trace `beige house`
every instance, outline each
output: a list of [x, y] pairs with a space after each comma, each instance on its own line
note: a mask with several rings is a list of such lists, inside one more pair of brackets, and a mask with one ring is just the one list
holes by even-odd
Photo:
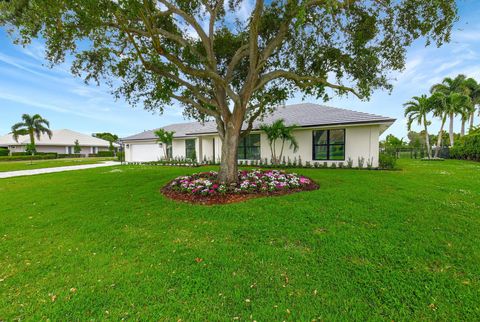
[[[40, 139], [35, 138], [35, 143], [37, 152], [45, 153], [74, 154], [74, 144], [77, 139], [81, 148], [80, 154], [88, 156], [90, 154], [96, 154], [100, 151], [108, 151], [110, 144], [108, 141], [66, 129], [60, 130], [53, 130], [51, 139], [45, 134], [41, 135]], [[13, 137], [11, 133], [0, 137], [0, 147], [5, 147], [9, 149], [11, 153], [18, 152], [25, 152], [26, 146], [30, 143], [30, 139], [28, 135], [19, 136], [18, 143]]]
[[[300, 148], [295, 152], [286, 145], [284, 152], [284, 157], [292, 159], [301, 157], [302, 161], [335, 163], [353, 161], [354, 166], [358, 166], [358, 160], [363, 158], [367, 162], [372, 162], [374, 167], [378, 167], [379, 147], [379, 137], [396, 119], [360, 112], [314, 104], [305, 103], [280, 107], [273, 113], [254, 124], [254, 128], [248, 136], [241, 140], [238, 150], [238, 160], [270, 160], [271, 153], [267, 137], [259, 128], [261, 124], [268, 124], [279, 119], [283, 119], [287, 125], [294, 125], [299, 126], [294, 132]], [[206, 159], [219, 161], [221, 157], [221, 141], [214, 122], [207, 122], [203, 124], [196, 122], [167, 125], [163, 129], [175, 132], [174, 138], [171, 148], [171, 156], [181, 158], [195, 156], [198, 162]], [[141, 162], [156, 161], [164, 158], [164, 150], [161, 143], [157, 143], [153, 130], [127, 137], [122, 139], [124, 146], [126, 162]]]

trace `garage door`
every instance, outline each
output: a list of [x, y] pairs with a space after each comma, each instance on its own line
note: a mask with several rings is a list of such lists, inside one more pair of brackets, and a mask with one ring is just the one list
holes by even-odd
[[163, 155], [163, 151], [158, 144], [132, 144], [130, 148], [131, 148], [131, 154], [133, 162], [140, 162], [157, 161], [161, 159]]

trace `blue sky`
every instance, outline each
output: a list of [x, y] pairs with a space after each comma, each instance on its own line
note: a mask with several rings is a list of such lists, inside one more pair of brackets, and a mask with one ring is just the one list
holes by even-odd
[[[103, 86], [85, 85], [82, 80], [72, 76], [67, 65], [56, 66], [52, 70], [46, 67], [47, 63], [43, 58], [43, 47], [41, 41], [35, 41], [26, 48], [12, 44], [11, 40], [4, 30], [0, 29], [0, 135], [9, 132], [11, 125], [19, 121], [22, 113], [38, 113], [50, 121], [52, 130], [66, 128], [85, 133], [110, 132], [125, 136], [171, 123], [184, 121], [181, 108], [173, 106], [160, 115], [145, 111], [141, 107], [133, 108], [121, 100], [117, 102], [110, 93], [110, 88]], [[404, 138], [407, 134], [402, 104], [413, 96], [427, 93], [431, 85], [440, 81], [444, 77], [463, 73], [480, 81], [480, 23], [477, 19], [480, 15], [480, 0], [459, 0], [459, 20], [455, 25], [451, 42], [440, 48], [434, 46], [426, 47], [421, 40], [408, 49], [406, 68], [403, 72], [392, 74], [394, 89], [391, 94], [380, 91], [375, 92], [369, 101], [364, 102], [352, 97], [335, 98], [324, 104], [398, 118], [396, 122], [384, 135], [391, 133]], [[431, 131], [438, 131], [439, 124], [438, 120], [432, 120]], [[295, 103], [303, 101], [300, 95], [286, 103]], [[308, 102], [325, 103], [312, 98], [305, 98]], [[457, 132], [460, 125], [458, 121], [456, 127]], [[480, 116], [475, 123], [480, 124]]]

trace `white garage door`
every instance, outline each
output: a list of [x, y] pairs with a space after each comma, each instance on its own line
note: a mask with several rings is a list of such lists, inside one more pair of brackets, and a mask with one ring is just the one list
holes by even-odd
[[159, 146], [159, 144], [132, 144], [130, 148], [132, 149], [131, 154], [133, 162], [140, 162], [157, 161], [161, 159], [163, 155], [163, 150]]

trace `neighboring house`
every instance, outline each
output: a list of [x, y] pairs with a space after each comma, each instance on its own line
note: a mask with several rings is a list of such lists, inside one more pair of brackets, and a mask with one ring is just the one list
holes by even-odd
[[[286, 142], [284, 156], [292, 160], [296, 157], [301, 157], [303, 162], [341, 162], [351, 159], [356, 167], [360, 158], [364, 158], [366, 164], [369, 160], [374, 167], [378, 166], [379, 148], [379, 136], [390, 126], [394, 123], [395, 119], [366, 113], [314, 104], [305, 103], [286, 106], [277, 108], [273, 113], [254, 123], [254, 128], [248, 136], [240, 140], [238, 151], [238, 160], [252, 160], [267, 159], [270, 163], [271, 153], [266, 134], [259, 130], [260, 124], [269, 124], [278, 119], [284, 119], [286, 125], [297, 125], [294, 134], [298, 142], [299, 148], [295, 153]], [[220, 161], [221, 156], [221, 141], [216, 130], [216, 122], [207, 122], [203, 124], [196, 122], [167, 125], [163, 129], [175, 132], [174, 138], [171, 149], [171, 156], [182, 158], [194, 154], [199, 162], [204, 159]], [[157, 143], [153, 130], [127, 137], [122, 139], [124, 146], [126, 162], [140, 162], [155, 161], [165, 158], [161, 143]]]
[[[96, 154], [100, 151], [108, 151], [110, 144], [108, 141], [104, 140], [84, 134], [65, 129], [61, 130], [53, 130], [51, 140], [46, 134], [42, 134], [38, 140], [35, 136], [35, 143], [37, 152], [45, 153], [74, 154], [74, 143], [77, 139], [81, 148], [80, 154], [85, 155]], [[0, 147], [6, 147], [10, 149], [11, 153], [18, 152], [25, 152], [26, 145], [30, 143], [30, 139], [28, 135], [22, 135], [18, 137], [18, 142], [13, 138], [12, 134], [8, 134], [0, 137]]]

